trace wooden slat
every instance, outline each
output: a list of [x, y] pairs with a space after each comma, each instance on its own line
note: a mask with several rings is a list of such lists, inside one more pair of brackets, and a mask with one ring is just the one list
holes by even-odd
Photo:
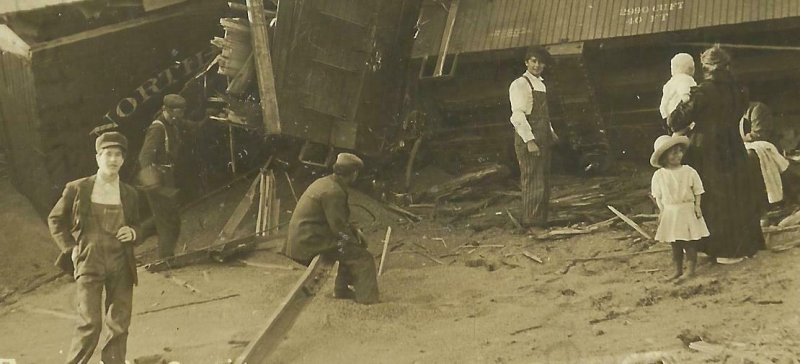
[[438, 77], [442, 76], [445, 62], [453, 33], [454, 26], [456, 22], [460, 0], [452, 0], [448, 9], [448, 16], [445, 25], [445, 29], [442, 36], [441, 44], [434, 72], [434, 77]]
[[281, 129], [275, 85], [275, 80], [269, 46], [269, 38], [267, 32], [268, 26], [265, 11], [263, 7], [263, 0], [247, 0], [248, 14], [251, 30], [251, 38], [253, 42], [253, 48], [260, 99], [260, 103], [265, 130], [266, 134], [281, 134]]
[[271, 353], [275, 350], [292, 327], [302, 311], [311, 301], [326, 281], [328, 277], [333, 264], [329, 261], [316, 256], [290, 292], [284, 299], [268, 321], [266, 327], [260, 331], [259, 335], [246, 347], [244, 351], [236, 360], [235, 364], [266, 364]]
[[217, 238], [215, 244], [225, 243], [223, 242], [230, 240], [243, 219], [252, 206], [258, 188], [260, 184], [261, 179], [260, 176], [254, 179], [249, 188], [244, 198], [239, 203], [231, 216], [224, 226]]

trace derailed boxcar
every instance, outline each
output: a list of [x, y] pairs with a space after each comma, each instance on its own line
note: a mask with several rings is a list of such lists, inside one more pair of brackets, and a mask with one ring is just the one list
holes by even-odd
[[780, 79], [799, 79], [792, 60], [796, 53], [758, 45], [798, 46], [796, 33], [800, 25], [800, 3], [791, 0], [767, 1], [644, 0], [640, 1], [588, 0], [547, 1], [543, 0], [451, 0], [424, 2], [419, 23], [420, 27], [413, 53], [418, 95], [435, 100], [424, 113], [439, 113], [442, 121], [431, 147], [441, 150], [479, 150], [478, 154], [465, 159], [510, 158], [508, 148], [512, 143], [513, 132], [508, 119], [510, 113], [507, 91], [509, 83], [524, 71], [522, 60], [525, 47], [536, 44], [548, 46], [555, 56], [555, 63], [545, 74], [556, 129], [567, 142], [567, 165], [581, 169], [601, 167], [613, 157], [632, 154], [643, 160], [660, 130], [657, 109], [662, 85], [669, 77], [669, 60], [676, 52], [689, 52], [698, 59], [699, 53], [713, 42], [731, 43], [746, 47], [732, 49], [735, 58], [734, 71], [751, 88], [751, 97], [768, 103], [783, 119], [792, 119], [798, 112], [796, 103], [789, 101], [798, 97], [796, 83], [778, 83]]
[[302, 0], [281, 0], [278, 7], [278, 18], [274, 36], [273, 57], [282, 134], [338, 148], [351, 149], [370, 155], [375, 155], [383, 150], [387, 133], [396, 124], [402, 101], [405, 69], [413, 43], [414, 28], [421, 0], [354, 0], [332, 1]]
[[[43, 213], [49, 210], [68, 181], [95, 172], [96, 164], [90, 156], [94, 153], [92, 130], [108, 122], [103, 117], [111, 108], [124, 115], [139, 107], [143, 98], [152, 94], [152, 88], [164, 87], [163, 80], [142, 89], [140, 96], [129, 95], [156, 72], [177, 62], [193, 74], [198, 66], [195, 57], [208, 47], [208, 39], [216, 32], [219, 15], [225, 8], [225, 2], [216, 0], [202, 0], [146, 11], [142, 9], [136, 14], [114, 17], [106, 25], [96, 24], [105, 18], [86, 18], [72, 6], [56, 9], [56, 19], [67, 18], [61, 28], [46, 20], [52, 18], [50, 8], [8, 16], [7, 25], [0, 25], [2, 52], [0, 56], [0, 118], [2, 143], [6, 150], [13, 184]], [[174, 78], [183, 78], [184, 68], [173, 73]], [[127, 103], [117, 104], [129, 98]]]

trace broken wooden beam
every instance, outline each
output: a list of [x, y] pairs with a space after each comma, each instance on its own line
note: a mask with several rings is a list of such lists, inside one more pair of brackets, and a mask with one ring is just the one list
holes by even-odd
[[260, 100], [264, 130], [268, 134], [281, 134], [281, 129], [275, 85], [275, 80], [272, 62], [270, 54], [270, 47], [268, 33], [268, 24], [266, 18], [267, 14], [263, 4], [263, 0], [247, 0], [246, 2], [252, 40]]
[[212, 254], [225, 257], [232, 255], [232, 253], [241, 251], [241, 246], [245, 245], [249, 247], [269, 242], [282, 241], [286, 236], [282, 234], [264, 238], [258, 238], [254, 234], [224, 243], [213, 245], [206, 248], [193, 251], [181, 254], [144, 265], [144, 269], [150, 272], [158, 272], [187, 266], [212, 261]]
[[527, 251], [523, 251], [522, 253], [523, 255], [531, 260], [536, 262], [540, 264], [543, 264], [543, 260], [539, 257]]
[[510, 172], [508, 168], [498, 164], [496, 164], [472, 173], [468, 173], [444, 183], [432, 187], [425, 191], [413, 195], [413, 201], [420, 201], [426, 199], [435, 199], [449, 194], [461, 188], [477, 184], [492, 179], [500, 179], [508, 176]]
[[423, 218], [419, 215], [415, 214], [400, 207], [394, 204], [386, 203], [385, 206], [387, 209], [400, 215], [407, 218], [413, 222], [420, 222]]
[[608, 205], [607, 207], [616, 215], [640, 234], [648, 240], [654, 239], [637, 224], [632, 220], [612, 206]]
[[201, 304], [218, 301], [240, 296], [240, 294], [232, 294], [224, 296], [207, 299], [196, 301], [180, 304], [158, 308], [156, 309], [148, 310], [136, 313], [136, 315], [143, 315], [167, 310], [189, 306]]
[[327, 280], [333, 265], [333, 261], [316, 256], [312, 261], [304, 273], [267, 322], [266, 326], [255, 339], [251, 341], [240, 356], [236, 358], [235, 364], [266, 364], [270, 355], [277, 347], [294, 324], [302, 311], [319, 291]]
[[539, 235], [535, 237], [538, 240], [553, 239], [557, 239], [564, 238], [577, 235], [582, 235], [592, 233], [596, 230], [595, 229], [585, 228], [580, 229], [570, 228], [566, 228], [562, 229], [555, 229]]
[[379, 268], [378, 273], [379, 277], [382, 273], [388, 249], [388, 247], [392, 231], [391, 226], [388, 226], [387, 229], [384, 241], [382, 253]]

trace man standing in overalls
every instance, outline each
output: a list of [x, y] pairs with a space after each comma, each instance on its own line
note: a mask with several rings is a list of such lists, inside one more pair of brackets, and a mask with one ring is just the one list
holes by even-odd
[[[167, 258], [174, 255], [176, 245], [180, 232], [181, 221], [177, 198], [178, 189], [176, 188], [174, 172], [181, 145], [179, 126], [183, 121], [186, 107], [186, 100], [179, 95], [169, 94], [164, 97], [162, 111], [147, 129], [144, 141], [139, 156], [140, 171], [139, 176], [139, 183], [144, 191], [152, 212], [154, 222], [159, 241], [159, 258]], [[149, 223], [146, 229], [153, 230]]]
[[551, 147], [557, 139], [550, 122], [545, 84], [540, 76], [552, 58], [545, 49], [537, 46], [528, 49], [525, 56], [525, 63], [527, 70], [523, 75], [512, 82], [509, 88], [509, 96], [512, 114], [510, 120], [516, 132], [514, 145], [521, 173], [522, 211], [520, 222], [524, 227], [539, 229], [547, 227], [550, 186]]
[[[125, 364], [128, 330], [131, 319], [133, 286], [138, 282], [133, 247], [139, 233], [139, 211], [137, 191], [131, 186], [119, 180], [119, 171], [124, 162], [128, 141], [121, 133], [109, 132], [97, 137], [96, 144], [98, 171], [96, 175], [69, 182], [48, 217], [50, 232], [61, 251], [56, 264], [65, 271], [73, 274], [77, 284], [76, 300], [79, 320], [66, 363], [88, 363], [96, 349], [103, 326], [104, 316], [108, 335], [101, 353], [101, 361], [106, 364]], [[105, 302], [102, 296], [105, 289]]]

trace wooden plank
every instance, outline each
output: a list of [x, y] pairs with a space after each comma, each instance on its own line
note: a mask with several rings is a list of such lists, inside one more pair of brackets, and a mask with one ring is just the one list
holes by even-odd
[[456, 17], [458, 14], [458, 5], [461, 0], [451, 0], [450, 6], [447, 10], [447, 19], [444, 25], [444, 31], [442, 34], [442, 40], [439, 49], [439, 58], [436, 59], [436, 66], [433, 71], [433, 77], [441, 77], [444, 70], [444, 62], [447, 58], [447, 52], [450, 45], [450, 41], [453, 37], [453, 29], [456, 23]]
[[185, 15], [185, 9], [179, 7], [174, 9], [168, 9], [163, 12], [161, 12], [124, 22], [101, 27], [70, 35], [45, 42], [35, 44], [30, 48], [33, 53], [37, 52], [79, 42], [88, 39], [95, 38], [129, 29], [135, 29], [153, 23], [159, 22], [173, 18], [180, 17]]
[[316, 256], [290, 292], [284, 299], [257, 337], [246, 347], [244, 351], [236, 360], [235, 364], [266, 364], [271, 353], [275, 350], [292, 327], [302, 311], [311, 301], [326, 281], [333, 266], [332, 262]]
[[253, 180], [245, 196], [237, 206], [229, 219], [223, 227], [215, 242], [215, 244], [223, 243], [231, 238], [245, 216], [252, 206], [261, 178], [259, 176]]
[[648, 240], [652, 240], [652, 237], [647, 233], [637, 224], [632, 220], [620, 212], [614, 207], [609, 205], [608, 208], [630, 226], [636, 230], [640, 234]]
[[254, 234], [223, 243], [212, 245], [206, 248], [185, 253], [144, 265], [145, 270], [149, 272], [157, 272], [184, 267], [190, 265], [210, 262], [212, 254], [218, 257], [228, 258], [230, 252], [243, 244], [247, 244], [251, 246], [265, 243], [282, 241], [286, 235], [278, 235], [267, 238], [257, 238]]
[[262, 171], [257, 179], [259, 180], [258, 184], [259, 192], [259, 199], [257, 212], [255, 232], [256, 236], [260, 236], [265, 235], [263, 231], [262, 223], [264, 216], [266, 203], [266, 199], [265, 178], [263, 171]]
[[267, 32], [268, 25], [266, 18], [266, 13], [263, 6], [263, 0], [247, 0], [248, 14], [251, 30], [251, 36], [253, 43], [253, 48], [260, 98], [260, 102], [263, 120], [266, 134], [281, 134], [281, 128], [276, 94], [274, 74], [270, 52], [269, 40]]
[[380, 261], [378, 273], [379, 277], [382, 273], [384, 265], [390, 239], [392, 230], [391, 226], [388, 226], [387, 229], [384, 241], [383, 242], [383, 248]]
[[227, 88], [228, 94], [236, 96], [239, 96], [244, 93], [250, 82], [253, 77], [255, 71], [254, 66], [254, 54], [252, 51], [245, 61], [243, 66], [239, 70], [235, 76], [231, 79]]
[[18, 55], [28, 59], [31, 57], [30, 50], [30, 46], [5, 24], [0, 24], [0, 50]]

